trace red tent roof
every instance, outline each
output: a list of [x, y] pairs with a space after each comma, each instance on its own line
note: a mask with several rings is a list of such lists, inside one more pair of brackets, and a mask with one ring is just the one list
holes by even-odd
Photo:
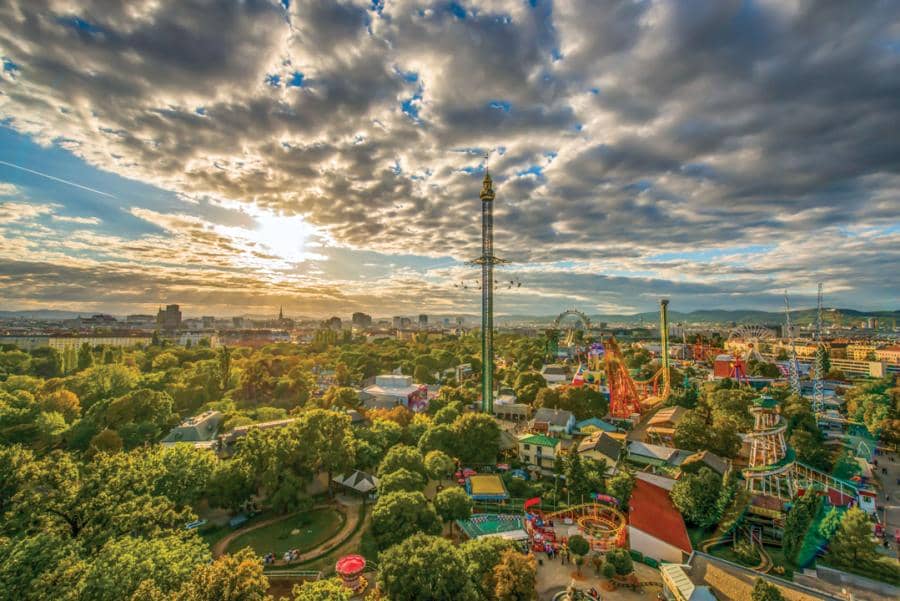
[[634, 487], [629, 504], [629, 522], [630, 526], [680, 549], [686, 553], [691, 553], [692, 548], [683, 518], [672, 502], [667, 490], [640, 479], [636, 479]]

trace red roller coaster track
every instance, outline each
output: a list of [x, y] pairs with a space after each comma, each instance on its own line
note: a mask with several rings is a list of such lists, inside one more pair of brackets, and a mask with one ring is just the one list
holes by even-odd
[[628, 369], [624, 362], [620, 349], [614, 338], [609, 338], [606, 344], [606, 370], [607, 380], [610, 396], [610, 403], [609, 412], [612, 417], [623, 419], [629, 418], [633, 413], [641, 414], [641, 399], [634, 381], [631, 377]]

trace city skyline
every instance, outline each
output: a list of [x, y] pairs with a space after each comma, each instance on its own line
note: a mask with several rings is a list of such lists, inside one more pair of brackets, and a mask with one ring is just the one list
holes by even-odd
[[817, 282], [825, 283], [825, 305], [866, 311], [895, 310], [900, 291], [900, 141], [890, 134], [900, 120], [900, 39], [894, 27], [900, 9], [887, 3], [859, 7], [796, 2], [720, 2], [699, 6], [629, 2], [268, 2], [257, 0], [210, 12], [197, 2], [163, 2], [139, 8], [84, 1], [60, 9], [53, 3], [10, 1], [0, 10], [0, 309], [56, 309], [131, 314], [177, 302], [193, 313], [221, 315], [286, 313], [316, 317], [364, 311], [374, 315], [477, 314], [481, 295], [471, 285], [479, 271], [467, 264], [480, 248], [480, 190], [487, 151], [496, 193], [495, 234], [497, 253], [513, 263], [496, 271], [497, 280], [521, 282], [522, 288], [497, 285], [497, 315], [551, 315], [573, 306], [592, 314], [630, 314], [654, 310], [660, 297], [671, 298], [674, 311], [706, 309], [781, 310], [785, 288], [794, 307], [814, 307]]

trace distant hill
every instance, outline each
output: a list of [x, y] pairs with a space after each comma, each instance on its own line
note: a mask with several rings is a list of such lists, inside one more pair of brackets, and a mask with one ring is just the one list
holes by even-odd
[[55, 310], [24, 310], [22, 311], [0, 311], [0, 318], [5, 319], [21, 319], [44, 320], [60, 320], [74, 319], [80, 316], [87, 317], [97, 312], [83, 312], [81, 313], [69, 311]]
[[[731, 324], [762, 325], [782, 324], [784, 320], [784, 313], [755, 310], [698, 310], [690, 312], [669, 311], [669, 323]], [[823, 320], [827, 325], [839, 321], [845, 325], [853, 324], [870, 317], [876, 317], [880, 320], [900, 320], [900, 311], [876, 311], [866, 312], [849, 309], [837, 309], [825, 308], [823, 312]], [[603, 322], [614, 323], [637, 323], [641, 321], [649, 325], [658, 323], [659, 317], [658, 311], [631, 314], [589, 314], [588, 317], [595, 323]], [[813, 323], [816, 317], [816, 308], [791, 311], [791, 318], [795, 325], [805, 325]], [[526, 317], [506, 316], [502, 317], [503, 322], [528, 320], [550, 324], [556, 317], [555, 315]]]

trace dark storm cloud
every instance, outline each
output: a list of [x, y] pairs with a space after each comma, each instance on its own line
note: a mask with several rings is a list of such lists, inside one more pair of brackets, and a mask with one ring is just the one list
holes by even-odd
[[[462, 1], [463, 14], [441, 1], [396, 0], [375, 8], [368, 0], [311, 0], [300, 2], [187, 0], [135, 3], [93, 1], [11, 0], [0, 6], [0, 56], [17, 67], [0, 73], [0, 118], [45, 143], [60, 140], [89, 163], [190, 195], [304, 216], [340, 244], [386, 252], [469, 258], [477, 254], [481, 154], [489, 149], [497, 190], [497, 245], [506, 257], [545, 264], [566, 259], [634, 273], [634, 289], [617, 280], [540, 280], [542, 290], [564, 292], [572, 287], [613, 290], [624, 299], [683, 277], [691, 280], [665, 293], [722, 301], [735, 292], [754, 302], [790, 280], [808, 282], [832, 274], [849, 302], [856, 292], [888, 299], [900, 295], [898, 277], [884, 277], [885, 264], [856, 246], [848, 227], [881, 231], [866, 244], [883, 257], [894, 257], [900, 200], [900, 30], [900, 5], [887, 1], [692, 0], [687, 2], [506, 0]], [[765, 246], [755, 261], [729, 267], [691, 256], [678, 265], [653, 259], [657, 252], [694, 252], [745, 245]], [[207, 226], [183, 223], [184, 235], [207, 245], [225, 266], [233, 249]], [[811, 232], [833, 237], [846, 253], [821, 266], [821, 252], [808, 252]]]

